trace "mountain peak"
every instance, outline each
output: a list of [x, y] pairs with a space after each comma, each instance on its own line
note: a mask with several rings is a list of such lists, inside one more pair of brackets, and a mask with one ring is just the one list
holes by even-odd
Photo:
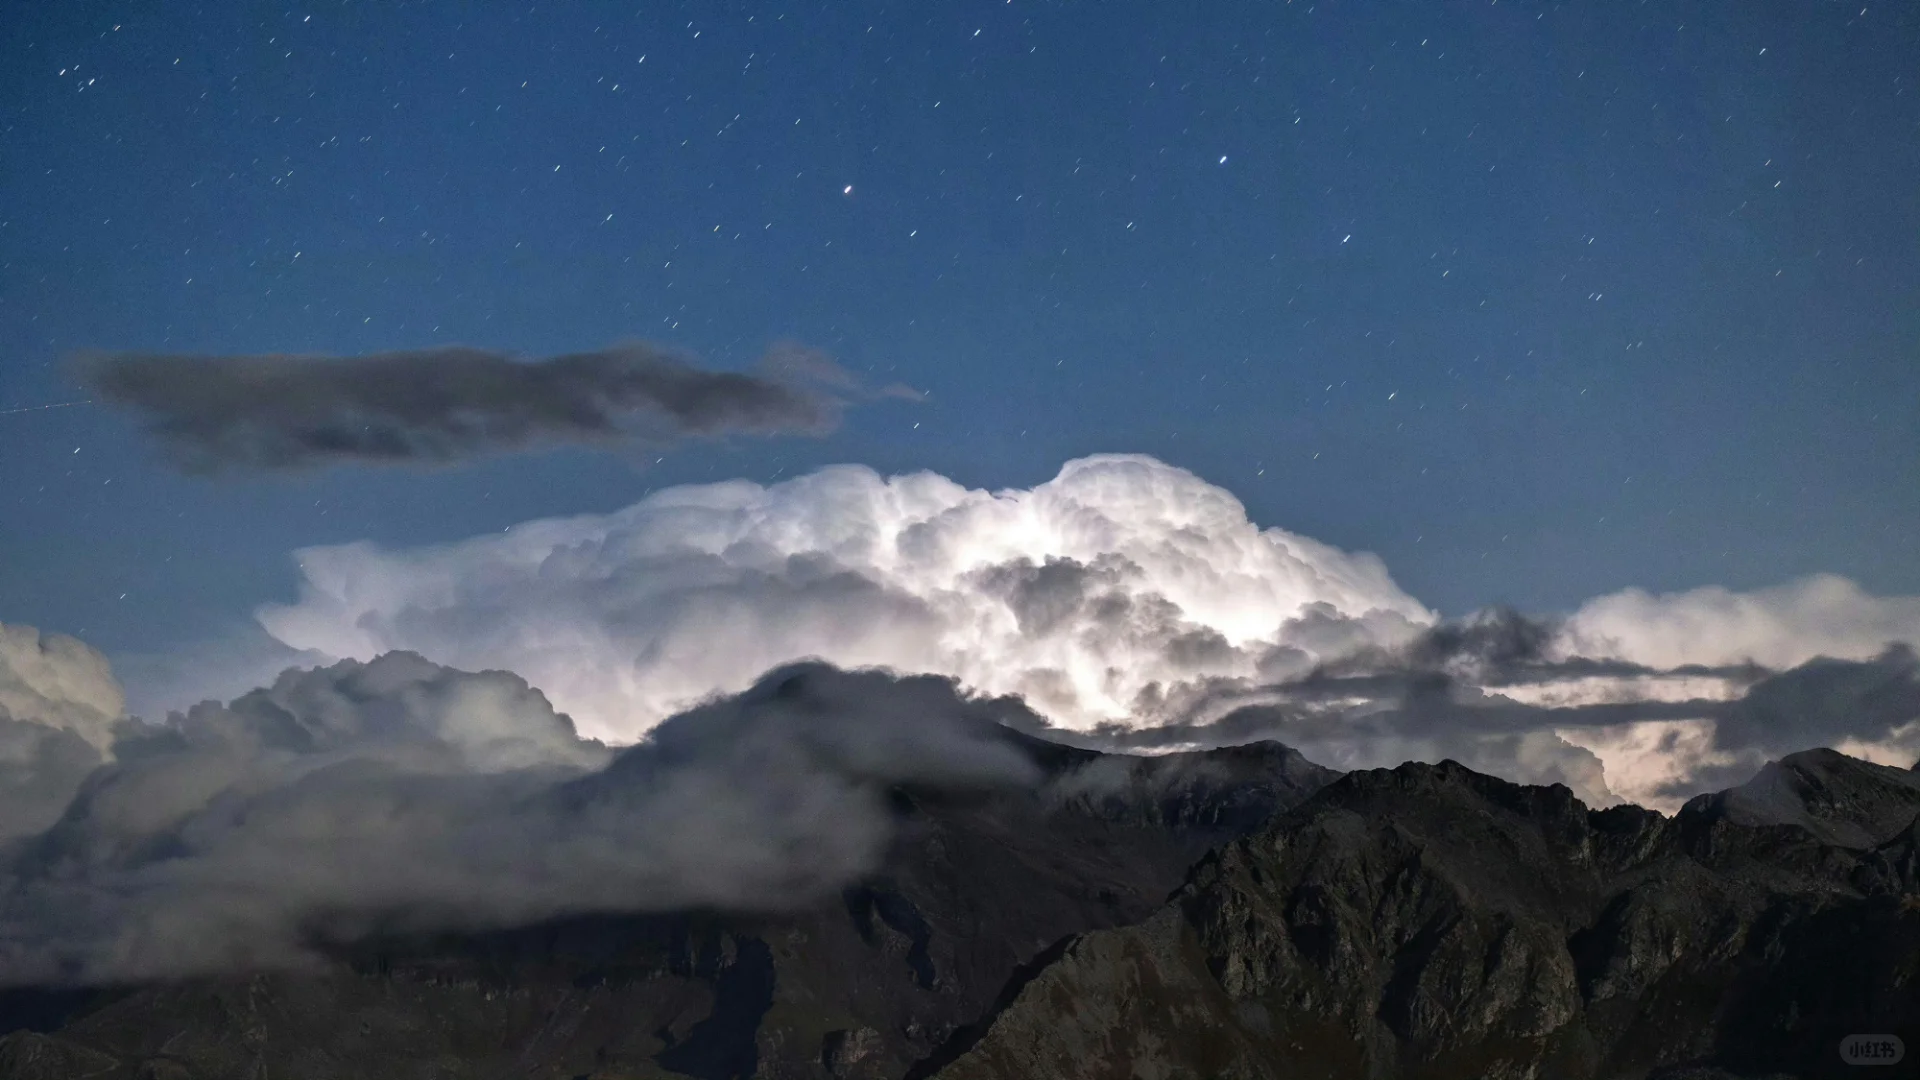
[[1915, 819], [1915, 802], [1920, 796], [1920, 772], [1859, 760], [1829, 748], [1816, 748], [1791, 754], [1767, 764], [1746, 784], [1691, 800], [1682, 812], [1751, 826], [1790, 825], [1803, 828], [1824, 843], [1857, 850], [1872, 848], [1907, 828]]

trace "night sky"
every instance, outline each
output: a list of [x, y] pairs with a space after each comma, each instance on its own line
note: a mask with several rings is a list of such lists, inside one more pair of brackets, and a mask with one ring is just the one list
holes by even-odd
[[[972, 488], [1032, 487], [1089, 452], [1147, 453], [1234, 492], [1255, 521], [1381, 556], [1402, 588], [1444, 614], [1504, 602], [1546, 613], [1625, 586], [1756, 588], [1827, 570], [1880, 595], [1920, 591], [1920, 8], [1876, 3], [1258, 3], [644, 4], [46, 4], [11, 0], [0, 32], [0, 618], [79, 636], [117, 658], [237, 632], [258, 604], [293, 598], [295, 548], [365, 539], [403, 547], [497, 531], [538, 516], [612, 511], [669, 485], [742, 477], [764, 483], [837, 462], [940, 473]], [[186, 475], [166, 463], [133, 414], [86, 400], [69, 361], [82, 352], [359, 355], [455, 343], [535, 358], [648, 341], [739, 371], [783, 340], [821, 349], [872, 385], [902, 382], [929, 395], [859, 402], [832, 434], [692, 439], [641, 455], [585, 447], [437, 468], [337, 466], [288, 474]]]

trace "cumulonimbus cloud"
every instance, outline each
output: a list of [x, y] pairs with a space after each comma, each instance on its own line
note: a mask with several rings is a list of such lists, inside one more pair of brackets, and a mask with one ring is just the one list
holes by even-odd
[[499, 351], [446, 347], [348, 357], [270, 355], [198, 356], [139, 353], [93, 354], [76, 359], [77, 374], [99, 400], [136, 410], [175, 462], [190, 471], [285, 470], [340, 464], [448, 464], [496, 453], [571, 444], [612, 445], [633, 441], [656, 445], [692, 438], [731, 435], [823, 434], [835, 427], [848, 400], [917, 395], [898, 386], [872, 392], [822, 353], [790, 344], [772, 348], [754, 372], [703, 371], [678, 351], [637, 343], [525, 362]]
[[1029, 490], [973, 491], [929, 472], [886, 478], [864, 467], [834, 467], [771, 486], [741, 481], [669, 489], [613, 514], [537, 521], [446, 546], [400, 551], [359, 544], [302, 550], [300, 600], [258, 613], [268, 632], [293, 648], [359, 659], [403, 648], [464, 668], [509, 667], [539, 686], [594, 737], [631, 741], [666, 716], [711, 694], [739, 691], [772, 665], [801, 658], [949, 675], [984, 693], [1021, 695], [1056, 724], [1070, 728], [1149, 721], [1213, 679], [1269, 679], [1304, 670], [1331, 649], [1406, 639], [1435, 617], [1395, 585], [1377, 557], [1340, 551], [1297, 534], [1254, 526], [1237, 498], [1184, 470], [1141, 456], [1105, 455], [1069, 462], [1054, 479]]
[[[401, 551], [360, 544], [302, 550], [300, 600], [260, 611], [261, 624], [286, 646], [340, 658], [407, 648], [463, 668], [509, 667], [543, 689], [593, 737], [628, 742], [679, 708], [743, 688], [768, 667], [800, 658], [948, 675], [983, 693], [1019, 695], [1057, 727], [1140, 748], [1277, 737], [1345, 768], [1449, 757], [1520, 780], [1565, 782], [1596, 802], [1626, 797], [1662, 807], [1757, 764], [1756, 755], [1794, 750], [1783, 713], [1741, 704], [1768, 679], [1820, 656], [1854, 665], [1819, 676], [1838, 691], [1852, 672], [1902, 671], [1889, 643], [1920, 641], [1920, 599], [1872, 597], [1843, 579], [1819, 578], [1743, 595], [1715, 589], [1655, 598], [1631, 591], [1594, 600], [1563, 620], [1494, 615], [1444, 622], [1397, 586], [1379, 560], [1253, 523], [1231, 493], [1148, 456], [1102, 455], [1069, 462], [1054, 479], [1028, 490], [972, 491], [929, 472], [885, 478], [866, 468], [839, 466], [768, 487], [743, 481], [668, 489], [614, 514], [536, 521], [458, 543]], [[1920, 731], [1890, 715], [1826, 713], [1798, 733], [1889, 762], [1920, 747]]]

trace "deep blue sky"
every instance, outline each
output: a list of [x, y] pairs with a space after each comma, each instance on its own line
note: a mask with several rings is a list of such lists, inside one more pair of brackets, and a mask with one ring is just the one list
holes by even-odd
[[1031, 486], [1088, 451], [1150, 452], [1234, 490], [1257, 520], [1380, 554], [1409, 591], [1449, 613], [1501, 600], [1545, 612], [1618, 587], [1754, 586], [1828, 569], [1882, 593], [1920, 589], [1920, 9], [1909, 3], [1506, 3], [386, 4], [54, 4], [7, 0], [0, 22], [0, 410], [74, 400], [60, 362], [77, 349], [357, 353], [457, 342], [539, 355], [649, 338], [740, 368], [779, 338], [824, 347], [852, 368], [927, 389], [931, 402], [866, 405], [834, 436], [684, 445], [643, 471], [618, 456], [569, 451], [438, 472], [341, 469], [294, 479], [187, 479], [164, 469], [130, 417], [94, 405], [0, 414], [0, 616], [133, 652], [222, 632], [258, 602], [290, 595], [293, 547], [365, 538], [408, 544], [493, 530], [533, 516], [611, 509], [665, 484], [743, 476], [763, 480], [835, 461], [942, 472], [972, 486]]

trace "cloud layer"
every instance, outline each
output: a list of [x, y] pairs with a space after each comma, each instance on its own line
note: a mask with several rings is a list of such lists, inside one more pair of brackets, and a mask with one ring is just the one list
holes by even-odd
[[715, 906], [742, 909], [800, 904], [873, 868], [892, 833], [883, 793], [888, 784], [919, 780], [966, 786], [1034, 782], [1033, 764], [997, 731], [996, 721], [1016, 705], [965, 699], [949, 681], [798, 666], [773, 671], [746, 693], [672, 718], [625, 752], [577, 737], [568, 719], [514, 674], [448, 670], [409, 653], [390, 653], [371, 662], [285, 672], [274, 684], [223, 705], [207, 702], [161, 725], [123, 724], [109, 764], [94, 771], [57, 823], [0, 862], [0, 983], [89, 983], [307, 964], [329, 946], [381, 931], [489, 929], [575, 913]]
[[93, 355], [77, 361], [78, 375], [98, 399], [138, 411], [175, 462], [190, 471], [283, 470], [339, 464], [446, 464], [500, 452], [574, 444], [609, 445], [636, 440], [653, 445], [702, 436], [822, 434], [836, 426], [847, 397], [870, 397], [857, 380], [822, 354], [789, 344], [773, 349], [753, 374], [700, 370], [679, 353], [644, 344], [627, 344], [527, 363], [496, 351], [451, 347], [338, 358], [277, 355], [195, 356], [134, 353]]
[[[780, 909], [824, 896], [878, 867], [895, 827], [884, 792], [897, 783], [1033, 788], [1055, 801], [1137, 774], [1106, 767], [1056, 778], [1052, 789], [1006, 727], [1041, 732], [1046, 721], [1017, 700], [964, 694], [950, 677], [842, 670], [815, 662], [778, 666], [745, 690], [672, 716], [625, 750], [582, 737], [542, 694], [511, 672], [451, 670], [406, 651], [314, 669], [295, 669], [225, 705], [207, 701], [158, 725], [121, 717], [105, 755], [56, 722], [5, 719], [0, 736], [35, 731], [72, 751], [9, 761], [7, 793], [42, 791], [41, 826], [0, 840], [0, 985], [97, 984], [315, 964], [340, 945], [378, 934], [486, 930], [574, 914], [716, 907], [732, 910]], [[1565, 733], [1668, 724], [1698, 711], [1717, 727], [1718, 746], [1694, 747], [1696, 765], [1716, 753], [1720, 787], [1746, 780], [1768, 756], [1864, 731], [1920, 728], [1920, 656], [1900, 645], [1869, 661], [1823, 659], [1765, 675], [1730, 700], [1527, 706], [1497, 691], [1573, 672], [1591, 675], [1595, 662], [1550, 658], [1551, 627], [1505, 612], [1432, 627], [1394, 646], [1369, 646], [1276, 683], [1216, 683], [1215, 704], [1256, 697], [1207, 722], [1054, 734], [1111, 747], [1281, 737], [1340, 767], [1446, 756], [1493, 773], [1566, 784], [1591, 803], [1614, 799], [1599, 758]], [[100, 690], [98, 654], [33, 636], [39, 660], [84, 697]], [[10, 628], [15, 653], [29, 632]]]
[[1132, 746], [1176, 746], [1274, 736], [1345, 768], [1449, 757], [1520, 780], [1566, 782], [1597, 803], [1622, 796], [1665, 807], [1758, 763], [1755, 755], [1800, 749], [1818, 739], [1885, 762], [1920, 753], [1920, 733], [1892, 710], [1762, 707], [1775, 677], [1823, 656], [1852, 666], [1810, 669], [1844, 701], [1849, 671], [1906, 678], [1890, 643], [1920, 641], [1920, 598], [1876, 598], [1833, 576], [1742, 594], [1712, 588], [1658, 597], [1632, 590], [1593, 600], [1565, 619], [1536, 620], [1505, 613], [1445, 623], [1394, 584], [1380, 560], [1253, 524], [1231, 493], [1147, 456], [1103, 455], [1069, 462], [1054, 479], [1029, 490], [973, 491], [929, 473], [884, 478], [865, 468], [838, 466], [769, 487], [742, 481], [670, 489], [611, 515], [537, 521], [459, 543], [397, 552], [362, 544], [302, 550], [300, 601], [260, 611], [261, 624], [286, 646], [344, 658], [406, 648], [463, 668], [507, 667], [526, 676], [595, 737], [625, 742], [704, 697], [741, 690], [768, 667], [801, 658], [948, 675], [986, 694], [1018, 694], [1054, 725]]

